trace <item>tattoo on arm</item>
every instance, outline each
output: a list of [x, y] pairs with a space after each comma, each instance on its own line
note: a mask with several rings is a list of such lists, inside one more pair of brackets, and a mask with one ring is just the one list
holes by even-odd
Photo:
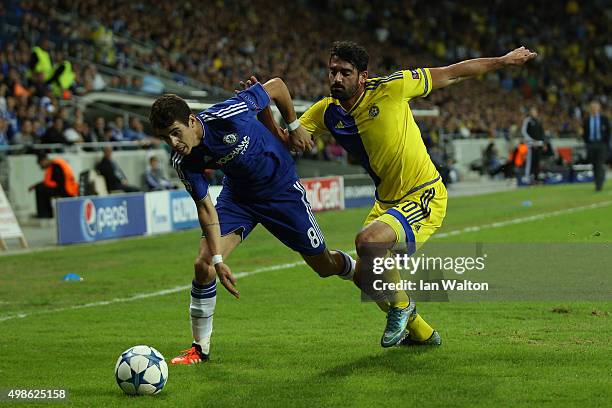
[[220, 225], [220, 223], [205, 223], [207, 224], [202, 224], [202, 226], [209, 226]]

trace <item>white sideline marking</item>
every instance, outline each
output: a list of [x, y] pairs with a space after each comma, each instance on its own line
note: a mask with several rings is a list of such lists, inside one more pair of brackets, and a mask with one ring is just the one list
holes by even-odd
[[477, 232], [486, 229], [498, 228], [527, 222], [535, 221], [552, 217], [593, 209], [609, 206], [612, 202], [610, 200], [583, 206], [560, 210], [553, 211], [548, 213], [544, 213], [497, 222], [476, 226], [467, 227], [462, 229], [451, 231], [444, 233], [437, 233], [430, 238], [442, 238], [459, 235], [464, 233]]
[[[191, 285], [183, 285], [159, 291], [139, 294], [124, 298], [115, 298], [110, 300], [93, 302], [85, 304], [40, 311], [27, 313], [19, 313], [12, 315], [4, 316], [0, 317], [0, 322], [20, 318], [24, 318], [33, 315], [38, 315], [47, 314], [64, 311], [81, 309], [118, 303], [128, 302], [143, 299], [171, 294], [187, 290], [191, 288]], [[240, 278], [265, 272], [277, 270], [286, 269], [305, 264], [302, 260], [297, 262], [288, 263], [259, 268], [249, 272], [239, 272], [233, 275], [237, 278]]]
[[[486, 229], [490, 229], [534, 221], [567, 214], [609, 206], [612, 201], [604, 201], [598, 203], [540, 214], [476, 226], [469, 227], [444, 233], [435, 234], [432, 238], [441, 238], [458, 235], [471, 232], [477, 232]], [[124, 298], [116, 298], [105, 301], [100, 301], [60, 308], [27, 313], [20, 313], [0, 317], [0, 322], [37, 315], [48, 314], [70, 310], [74, 310], [133, 301], [176, 293], [190, 289], [192, 285], [184, 285], [158, 291], [138, 294]], [[296, 261], [298, 262], [287, 263], [258, 268], [249, 272], [239, 272], [234, 275], [236, 278], [240, 278], [266, 272], [291, 268], [296, 266], [305, 265], [305, 261]], [[348, 253], [355, 253], [354, 249]]]

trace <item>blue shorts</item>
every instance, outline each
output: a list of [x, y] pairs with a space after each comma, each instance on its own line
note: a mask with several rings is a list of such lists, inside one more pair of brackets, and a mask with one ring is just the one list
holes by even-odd
[[306, 191], [298, 180], [285, 190], [277, 192], [267, 200], [249, 200], [235, 195], [228, 186], [224, 186], [217, 200], [216, 209], [218, 213], [222, 236], [232, 233], [239, 233], [243, 241], [259, 222], [271, 233], [288, 247], [304, 255], [310, 256], [322, 253], [326, 248], [323, 235], [312, 212], [311, 206], [306, 197]]

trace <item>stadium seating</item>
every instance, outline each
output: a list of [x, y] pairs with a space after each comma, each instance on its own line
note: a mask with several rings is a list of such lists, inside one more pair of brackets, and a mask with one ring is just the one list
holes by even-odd
[[[139, 1], [71, 1], [53, 0], [45, 3], [10, 1], [3, 2], [2, 52], [2, 96], [22, 95], [34, 87], [35, 96], [45, 99], [44, 88], [27, 74], [31, 48], [46, 39], [51, 40], [50, 56], [54, 62], [72, 60], [76, 77], [71, 89], [76, 95], [102, 89], [119, 89], [129, 92], [158, 89], [155, 78], [167, 77], [180, 84], [204, 87], [212, 92], [232, 91], [240, 80], [253, 73], [265, 78], [278, 75], [285, 78], [296, 98], [313, 100], [327, 93], [325, 63], [330, 42], [337, 38], [353, 39], [365, 45], [372, 52], [370, 75], [382, 75], [404, 67], [441, 65], [472, 57], [501, 54], [523, 43], [541, 53], [540, 61], [522, 70], [508, 71], [433, 94], [429, 99], [415, 102], [416, 107], [440, 106], [442, 114], [438, 118], [424, 122], [423, 126], [434, 134], [447, 133], [468, 137], [476, 135], [490, 137], [516, 135], [522, 114], [520, 106], [536, 104], [544, 114], [544, 125], [551, 136], [575, 134], [582, 106], [590, 96], [610, 94], [605, 79], [606, 48], [604, 39], [607, 28], [602, 14], [597, 14], [594, 4], [530, 1], [528, 19], [524, 20], [525, 9], [510, 3], [476, 1], [469, 6], [451, 7], [441, 16], [426, 1], [415, 1], [408, 8], [394, 1], [321, 1], [301, 2], [294, 6], [281, 3], [271, 8], [263, 1], [214, 2], [201, 8], [159, 1], [146, 8]], [[16, 110], [18, 128], [31, 101], [18, 96]], [[52, 115], [44, 114], [35, 124], [35, 134], [41, 135]], [[551, 22], [566, 18], [572, 22], [561, 31]], [[51, 96], [46, 106], [55, 106], [59, 103]], [[286, 30], [289, 21], [302, 21]], [[6, 137], [4, 143], [14, 142], [13, 137]], [[135, 69], [140, 75], [124, 74]], [[477, 103], [469, 96], [479, 94]], [[582, 47], [587, 42], [598, 46]], [[495, 32], [514, 33], [499, 36]]]

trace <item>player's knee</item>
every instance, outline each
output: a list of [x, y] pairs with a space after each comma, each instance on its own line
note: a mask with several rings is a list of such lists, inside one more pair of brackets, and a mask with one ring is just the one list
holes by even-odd
[[367, 229], [357, 234], [355, 241], [355, 245], [357, 253], [359, 257], [366, 257], [383, 256], [386, 252], [386, 246], [378, 239], [376, 235]]
[[194, 262], [194, 269], [196, 273], [202, 273], [208, 270], [210, 263], [205, 258], [201, 257], [197, 257]]
[[203, 282], [208, 281], [215, 275], [214, 268], [212, 265], [211, 260], [204, 257], [198, 256], [194, 262], [194, 269], [196, 280]]

